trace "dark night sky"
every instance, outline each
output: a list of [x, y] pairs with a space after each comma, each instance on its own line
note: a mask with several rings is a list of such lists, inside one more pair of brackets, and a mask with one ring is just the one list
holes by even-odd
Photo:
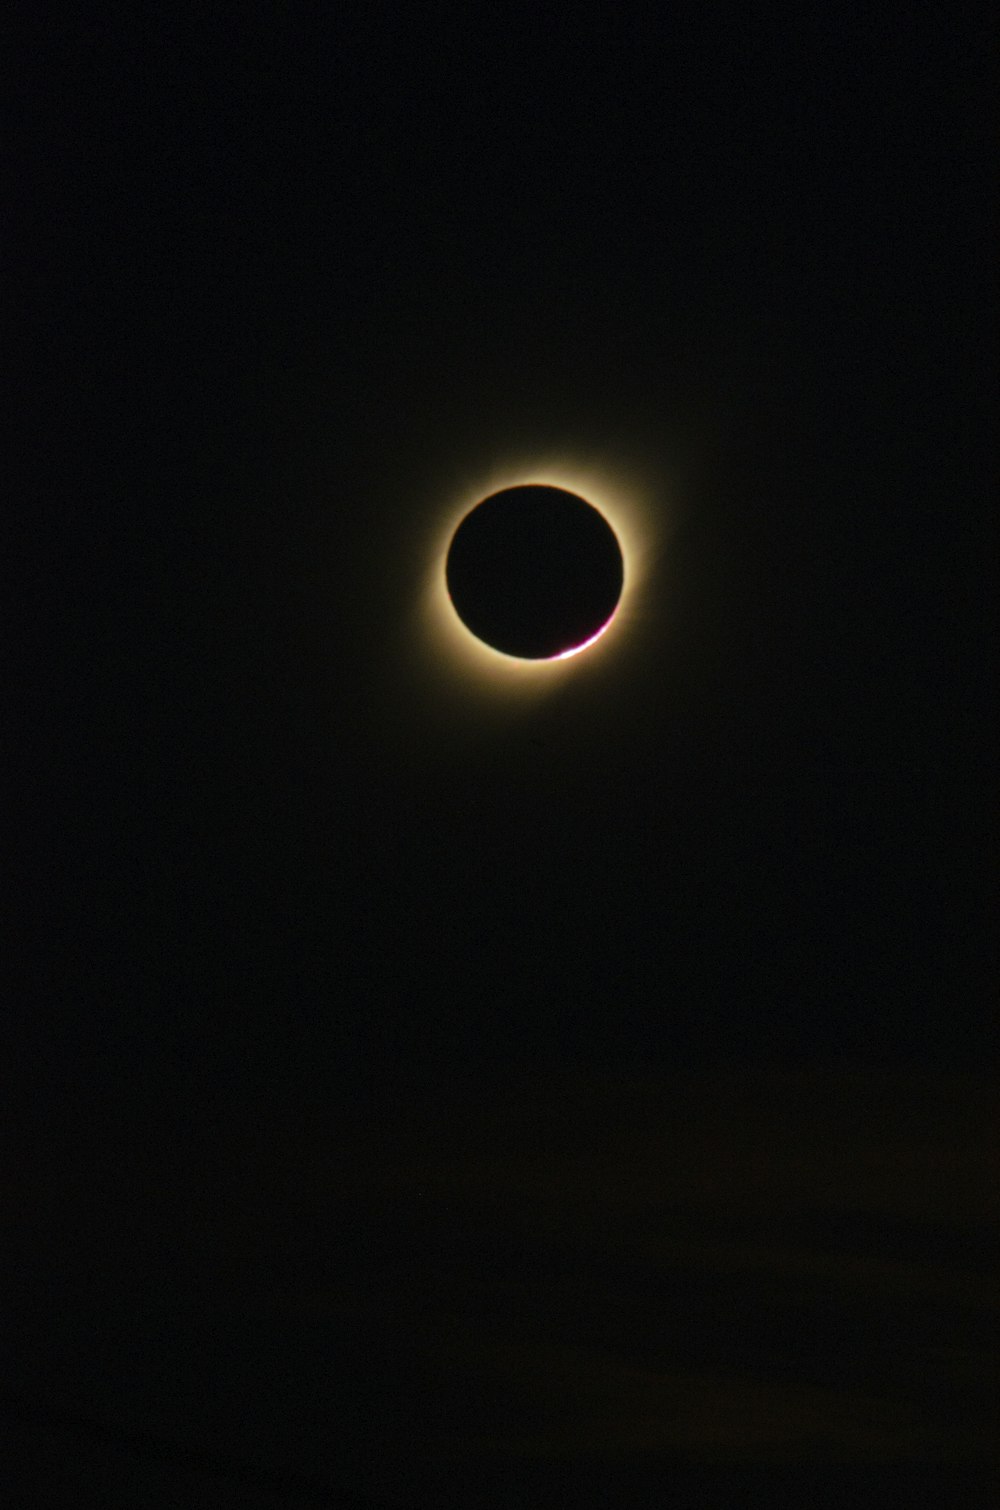
[[[659, 9], [514, 16], [471, 6], [460, 17], [340, 5], [312, 24], [253, 9], [236, 34], [208, 19], [190, 34], [167, 18], [76, 25], [25, 49], [16, 79], [7, 268], [9, 409], [24, 419], [23, 505], [8, 521], [15, 618], [8, 640], [12, 887], [18, 944], [5, 963], [12, 1123], [97, 1150], [282, 1116], [305, 1099], [370, 1110], [384, 1094], [555, 1073], [773, 1065], [969, 1073], [987, 1050], [995, 962], [988, 927], [992, 758], [987, 711], [994, 646], [990, 493], [995, 320], [986, 121], [988, 32], [919, 7], [839, 18], [826, 7], [778, 21], [704, 6], [686, 23]], [[550, 452], [640, 480], [661, 546], [620, 651], [577, 669], [551, 696], [510, 700], [439, 665], [414, 627], [437, 517], [465, 480]]]

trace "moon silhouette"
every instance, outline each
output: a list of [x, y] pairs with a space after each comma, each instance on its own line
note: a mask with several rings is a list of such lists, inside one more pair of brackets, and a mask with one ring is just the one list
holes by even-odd
[[485, 498], [459, 522], [446, 555], [446, 582], [449, 598], [460, 620], [477, 639], [505, 655], [532, 661], [561, 659], [585, 649], [604, 633], [615, 614], [625, 580], [622, 551], [612, 526], [594, 506], [569, 490], [547, 485], [533, 484], [505, 488]]

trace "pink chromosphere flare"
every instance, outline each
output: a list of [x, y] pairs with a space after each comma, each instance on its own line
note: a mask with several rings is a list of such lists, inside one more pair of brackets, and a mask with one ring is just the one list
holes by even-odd
[[579, 644], [568, 649], [551, 658], [553, 660], [560, 661], [568, 659], [577, 655], [594, 645], [609, 629], [616, 616], [617, 609], [594, 634]]

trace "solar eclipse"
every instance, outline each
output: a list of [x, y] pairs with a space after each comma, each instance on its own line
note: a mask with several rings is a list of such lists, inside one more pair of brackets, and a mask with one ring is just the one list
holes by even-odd
[[445, 566], [448, 597], [461, 622], [478, 640], [503, 655], [529, 661], [563, 660], [589, 647], [608, 629], [618, 607], [624, 582], [624, 560], [615, 531], [597, 508], [566, 488], [536, 483], [503, 488], [482, 500], [463, 517], [450, 542]]
[[[660, 601], [653, 588], [666, 539], [673, 533], [674, 479], [660, 460], [614, 454], [599, 457], [582, 444], [578, 451], [542, 449], [487, 456], [482, 465], [468, 465], [463, 458], [428, 475], [415, 499], [414, 528], [407, 542], [408, 562], [417, 589], [401, 647], [423, 696], [434, 689], [435, 705], [462, 721], [486, 714], [490, 704], [500, 714], [567, 688], [570, 683], [621, 674], [648, 642]], [[543, 493], [571, 495], [582, 515], [589, 506], [611, 533], [620, 560], [621, 582], [617, 607], [605, 597], [604, 616], [592, 608], [592, 638], [586, 638], [584, 625], [562, 645], [522, 639], [507, 649], [479, 637], [459, 611], [473, 611], [460, 601], [458, 549], [449, 582], [449, 557], [461, 531], [463, 556], [468, 532], [471, 558], [472, 522], [483, 504], [501, 494], [541, 497]]]

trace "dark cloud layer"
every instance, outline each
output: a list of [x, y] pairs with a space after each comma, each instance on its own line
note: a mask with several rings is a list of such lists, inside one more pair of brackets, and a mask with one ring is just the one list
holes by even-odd
[[90, 1401], [93, 1431], [119, 1431], [117, 1451], [147, 1461], [182, 1445], [237, 1470], [330, 1484], [344, 1481], [386, 1503], [507, 1503], [496, 1486], [564, 1481], [589, 1505], [580, 1481], [696, 1485], [729, 1464], [732, 1475], [863, 1472], [903, 1475], [921, 1465], [951, 1466], [956, 1486], [991, 1462], [997, 1189], [989, 1084], [971, 1076], [869, 1072], [779, 1073], [764, 1068], [699, 1075], [566, 1073], [562, 1079], [379, 1098], [363, 1120], [318, 1102], [265, 1121], [227, 1114], [225, 1148], [215, 1119], [153, 1151], [107, 1139], [105, 1168], [75, 1167], [66, 1147], [35, 1151], [33, 1178], [11, 1197], [14, 1224], [8, 1381], [25, 1401], [48, 1400], [53, 1434], [88, 1431], [59, 1420], [72, 1402]]

